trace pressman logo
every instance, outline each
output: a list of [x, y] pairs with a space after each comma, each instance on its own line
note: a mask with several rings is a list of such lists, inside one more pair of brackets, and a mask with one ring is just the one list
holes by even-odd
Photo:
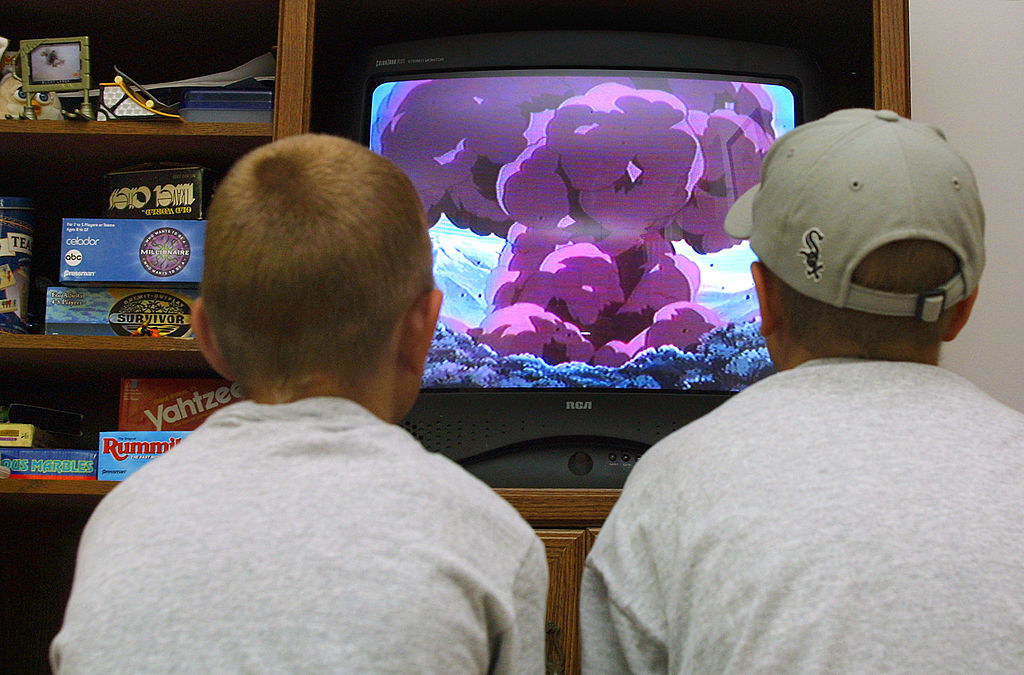
[[592, 409], [592, 401], [566, 401], [566, 410], [588, 410]]

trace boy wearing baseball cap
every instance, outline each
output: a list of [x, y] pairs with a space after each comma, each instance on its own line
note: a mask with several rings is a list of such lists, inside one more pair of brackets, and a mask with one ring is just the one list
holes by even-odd
[[587, 560], [581, 602], [584, 668], [588, 672], [910, 671], [1018, 671], [1024, 661], [1024, 532], [1018, 510], [1024, 501], [1024, 416], [998, 403], [963, 379], [937, 366], [941, 342], [953, 339], [968, 320], [984, 264], [983, 211], [971, 169], [935, 128], [903, 118], [892, 111], [842, 110], [786, 134], [770, 149], [763, 166], [761, 183], [740, 198], [727, 216], [726, 231], [749, 242], [759, 259], [751, 267], [761, 307], [762, 333], [779, 371], [654, 446], [637, 465]]

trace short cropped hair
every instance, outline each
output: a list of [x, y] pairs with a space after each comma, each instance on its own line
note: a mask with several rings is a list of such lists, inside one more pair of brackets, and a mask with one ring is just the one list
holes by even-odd
[[238, 160], [217, 188], [208, 213], [202, 293], [210, 324], [227, 365], [243, 388], [296, 386], [314, 375], [328, 374], [352, 382], [368, 376], [383, 355], [383, 350], [404, 311], [415, 299], [433, 287], [431, 246], [422, 205], [408, 177], [390, 161], [351, 141], [329, 135], [307, 134], [282, 139], [256, 149]]
[[[872, 314], [850, 309], [836, 307], [801, 294], [773, 275], [781, 294], [784, 315], [793, 338], [798, 344], [820, 353], [841, 349], [844, 354], [866, 358], [889, 360], [903, 358], [910, 354], [933, 348], [939, 344], [952, 315], [952, 308], [947, 308], [936, 322], [926, 322], [913, 317], [897, 317]], [[887, 244], [869, 253], [856, 268], [852, 277], [853, 283], [873, 289], [899, 293], [920, 293], [944, 284], [957, 273], [959, 264], [955, 254], [944, 245], [928, 240], [902, 240]]]

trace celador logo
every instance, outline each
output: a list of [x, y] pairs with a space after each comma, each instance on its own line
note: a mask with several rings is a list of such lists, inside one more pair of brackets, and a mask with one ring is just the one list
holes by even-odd
[[184, 269], [188, 262], [191, 252], [190, 244], [185, 234], [175, 228], [163, 227], [150, 232], [143, 240], [140, 246], [139, 257], [144, 269], [149, 273], [158, 277], [167, 277], [172, 276]]
[[108, 322], [116, 335], [158, 335], [164, 337], [185, 337], [191, 329], [190, 307], [187, 302], [171, 294], [155, 291], [147, 291], [129, 295], [116, 302], [109, 312]]

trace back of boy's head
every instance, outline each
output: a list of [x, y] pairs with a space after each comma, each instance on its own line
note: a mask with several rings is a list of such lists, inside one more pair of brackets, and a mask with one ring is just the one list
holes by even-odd
[[202, 294], [209, 322], [228, 368], [244, 388], [269, 386], [284, 389], [300, 387], [311, 377], [336, 377], [341, 382], [353, 382], [371, 376], [401, 316], [414, 299], [433, 287], [431, 246], [422, 207], [412, 183], [394, 164], [352, 141], [327, 135], [307, 134], [283, 139], [252, 151], [238, 161], [217, 188], [208, 214]]
[[[922, 321], [912, 316], [887, 316], [838, 307], [814, 299], [797, 291], [776, 276], [788, 323], [793, 327], [792, 339], [811, 351], [827, 355], [838, 348], [844, 355], [876, 359], [904, 359], [938, 345], [952, 318], [953, 307], [943, 310], [935, 321]], [[902, 240], [885, 245], [871, 252], [854, 271], [852, 280], [863, 287], [890, 293], [922, 293], [941, 285], [958, 271], [958, 263], [954, 254], [946, 247], [933, 241], [919, 240]]]
[[954, 307], [975, 291], [984, 265], [984, 215], [974, 177], [969, 165], [946, 141], [940, 130], [884, 110], [845, 109], [795, 129], [775, 143], [764, 160], [761, 183], [742, 196], [729, 212], [725, 228], [734, 236], [750, 240], [751, 247], [780, 285], [785, 313], [794, 339], [820, 353], [840, 344], [847, 354], [883, 359], [939, 344]]

